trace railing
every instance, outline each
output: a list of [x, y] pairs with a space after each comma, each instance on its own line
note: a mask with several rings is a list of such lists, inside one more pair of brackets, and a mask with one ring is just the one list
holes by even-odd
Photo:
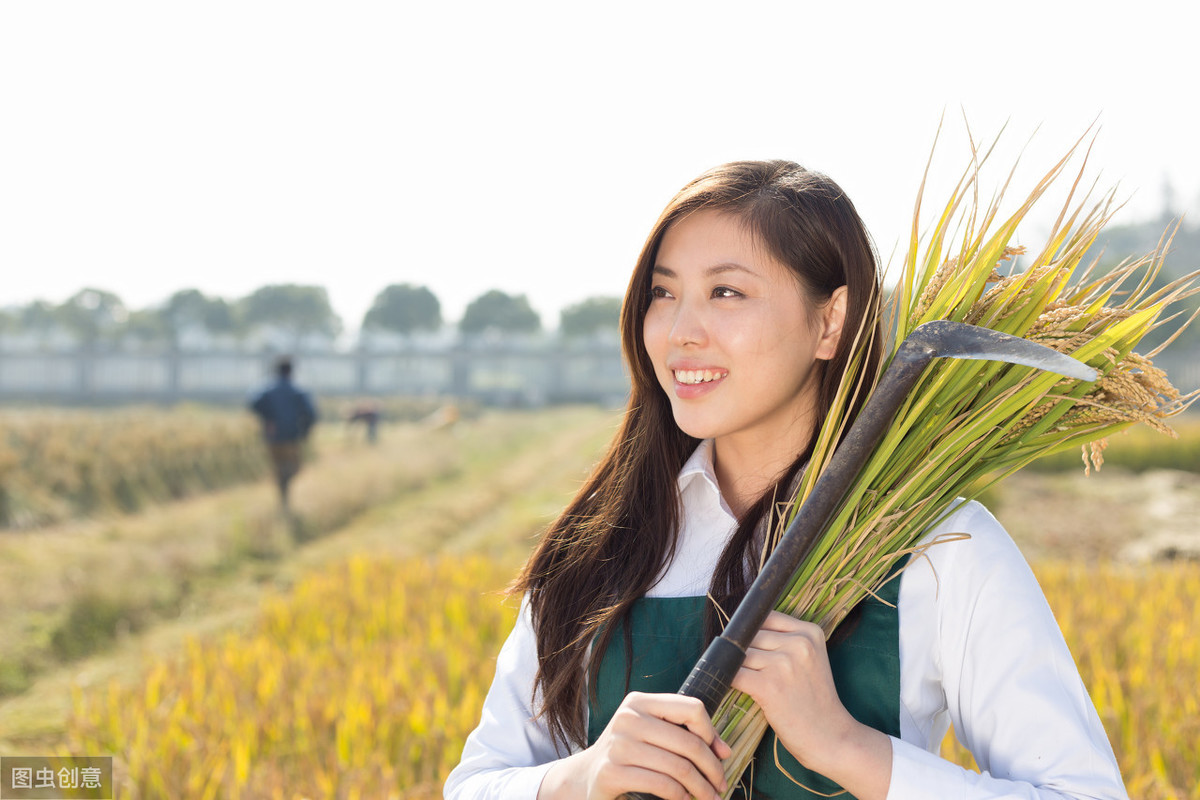
[[[451, 396], [476, 399], [489, 405], [534, 406], [565, 402], [621, 403], [628, 394], [628, 377], [616, 342], [549, 341], [530, 343], [491, 342], [402, 349], [343, 351], [301, 351], [293, 354], [297, 382], [322, 396]], [[162, 352], [90, 351], [86, 348], [75, 351], [0, 351], [0, 402], [45, 402], [71, 404], [102, 404], [181, 401], [238, 402], [268, 379], [276, 353], [219, 350]], [[1186, 393], [1200, 389], [1200, 359], [1190, 352], [1157, 359], [1177, 388]]]
[[[320, 396], [420, 396], [443, 395], [477, 399], [487, 404], [535, 406], [563, 402], [622, 402], [628, 392], [628, 380], [617, 344], [589, 342], [503, 343], [458, 344], [440, 349], [420, 348], [371, 351], [317, 351], [292, 353], [296, 382]], [[239, 351], [111, 352], [82, 350], [71, 352], [0, 351], [0, 401], [81, 403], [168, 402], [187, 400], [219, 402], [239, 401], [269, 378], [276, 353]]]

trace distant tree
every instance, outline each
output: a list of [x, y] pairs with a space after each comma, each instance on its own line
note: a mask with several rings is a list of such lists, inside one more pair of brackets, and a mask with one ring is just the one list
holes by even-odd
[[24, 305], [12, 305], [0, 310], [0, 334], [15, 335], [31, 334], [37, 336], [44, 336], [57, 329], [62, 330], [64, 326], [58, 313], [58, 307], [44, 300], [36, 300]]
[[376, 296], [371, 307], [364, 316], [362, 328], [387, 330], [407, 334], [419, 330], [436, 331], [442, 324], [440, 302], [430, 289], [405, 283], [389, 285]]
[[20, 330], [43, 333], [61, 324], [55, 305], [43, 300], [36, 300], [18, 309], [16, 313], [17, 327]]
[[340, 318], [334, 313], [325, 287], [290, 284], [262, 286], [236, 304], [242, 322], [248, 327], [275, 325], [289, 332], [297, 339], [308, 334], [336, 335], [341, 331], [342, 325]]
[[603, 329], [618, 330], [622, 302], [620, 298], [608, 296], [598, 296], [586, 299], [581, 302], [565, 308], [561, 311], [559, 329], [562, 335], [569, 337], [586, 336]]
[[121, 328], [121, 332], [125, 336], [144, 343], [157, 344], [166, 344], [170, 342], [172, 337], [166, 321], [157, 309], [133, 310]]
[[159, 313], [166, 329], [171, 337], [177, 341], [181, 332], [190, 327], [199, 327], [211, 333], [230, 333], [236, 331], [237, 323], [233, 308], [229, 302], [221, 298], [208, 297], [196, 289], [186, 289], [175, 292], [165, 303]]
[[85, 288], [76, 293], [55, 309], [53, 313], [58, 322], [78, 337], [83, 342], [90, 342], [111, 336], [128, 320], [129, 313], [121, 299], [115, 293], [93, 288]]
[[536, 312], [531, 308], [525, 295], [510, 295], [498, 290], [490, 290], [474, 300], [467, 306], [459, 326], [460, 331], [467, 334], [478, 333], [491, 329], [512, 333], [535, 332], [541, 329], [541, 322]]

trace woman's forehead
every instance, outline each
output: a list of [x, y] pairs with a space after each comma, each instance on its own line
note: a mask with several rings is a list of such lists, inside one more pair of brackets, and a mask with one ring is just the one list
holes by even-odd
[[745, 218], [737, 214], [709, 209], [704, 209], [686, 215], [667, 228], [657, 249], [651, 272], [666, 277], [677, 277], [681, 269], [698, 269], [707, 277], [717, 277], [738, 272], [768, 277], [785, 274], [794, 278], [796, 272], [780, 261]]

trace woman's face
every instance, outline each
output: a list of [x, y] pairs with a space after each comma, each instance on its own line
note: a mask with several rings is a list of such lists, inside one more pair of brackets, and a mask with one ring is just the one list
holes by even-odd
[[812, 306], [792, 272], [765, 252], [736, 216], [705, 210], [685, 217], [669, 227], [660, 244], [651, 281], [651, 300], [643, 325], [644, 344], [659, 382], [671, 402], [675, 421], [684, 432], [696, 438], [715, 438], [720, 453], [723, 441], [775, 453], [781, 446], [802, 450], [812, 432], [816, 381], [811, 379], [815, 360], [833, 357], [844, 311], [844, 288], [822, 307]]

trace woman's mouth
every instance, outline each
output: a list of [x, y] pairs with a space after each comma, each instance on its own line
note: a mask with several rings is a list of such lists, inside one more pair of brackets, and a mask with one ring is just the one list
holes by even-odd
[[719, 380], [727, 376], [728, 372], [724, 370], [702, 369], [698, 370], [673, 370], [674, 378], [677, 383], [685, 385], [694, 385], [711, 382], [715, 380]]

